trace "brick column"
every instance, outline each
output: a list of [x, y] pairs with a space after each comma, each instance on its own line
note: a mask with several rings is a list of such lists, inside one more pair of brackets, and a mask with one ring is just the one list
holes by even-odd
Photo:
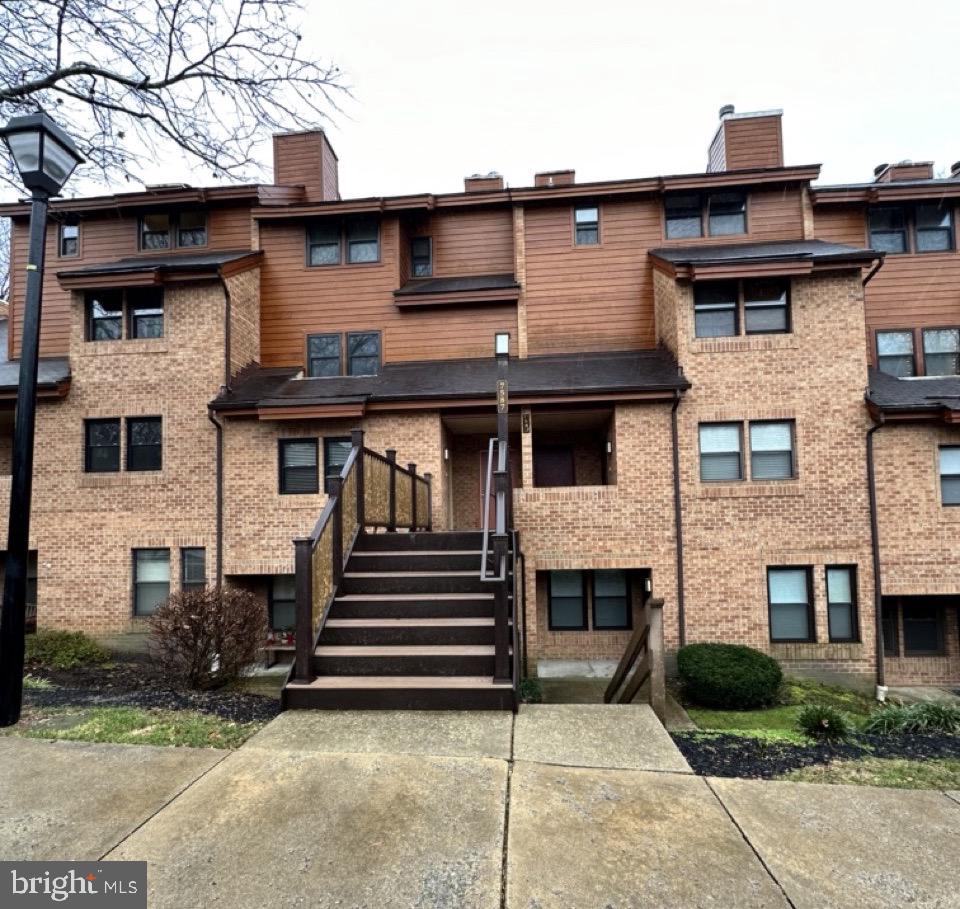
[[532, 412], [528, 407], [521, 410], [521, 452], [522, 488], [529, 489], [534, 487], [533, 464], [533, 447]]

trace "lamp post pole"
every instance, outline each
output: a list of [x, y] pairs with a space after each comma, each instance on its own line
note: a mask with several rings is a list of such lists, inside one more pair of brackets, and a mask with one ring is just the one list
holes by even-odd
[[13, 444], [10, 505], [2, 605], [0, 612], [0, 728], [18, 723], [21, 711], [25, 644], [25, 626], [31, 502], [43, 276], [49, 197], [58, 193], [82, 158], [70, 137], [43, 113], [14, 118], [0, 132], [31, 195], [28, 256], [26, 272], [22, 337]]

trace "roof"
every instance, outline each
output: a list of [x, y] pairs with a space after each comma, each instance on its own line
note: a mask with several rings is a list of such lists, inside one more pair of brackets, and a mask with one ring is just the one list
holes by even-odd
[[956, 176], [948, 178], [934, 178], [826, 185], [811, 187], [811, 193], [814, 203], [845, 203], [906, 200], [913, 199], [960, 197], [960, 177]]
[[395, 296], [408, 295], [416, 295], [440, 293], [454, 293], [484, 290], [511, 289], [519, 289], [519, 285], [513, 274], [493, 274], [487, 275], [427, 279], [416, 279], [409, 281], [400, 288], [394, 291]]
[[866, 397], [868, 402], [881, 412], [888, 414], [904, 413], [925, 414], [935, 417], [948, 417], [952, 413], [960, 414], [960, 376], [898, 378], [871, 368], [869, 372], [869, 384]]
[[[63, 357], [41, 357], [38, 363], [38, 391], [51, 391], [64, 394], [71, 377], [69, 358]], [[15, 360], [0, 362], [0, 395], [9, 396], [17, 391], [19, 383], [20, 360]]]
[[[441, 360], [385, 364], [378, 376], [354, 377], [303, 378], [299, 369], [253, 368], [238, 377], [231, 390], [221, 395], [210, 406], [223, 411], [265, 408], [429, 400], [494, 399], [498, 368], [494, 357], [478, 359]], [[543, 356], [511, 360], [509, 368], [510, 395], [517, 397], [684, 391], [689, 385], [669, 351], [659, 350]]]
[[233, 274], [258, 264], [262, 257], [262, 252], [249, 250], [215, 251], [192, 254], [177, 252], [123, 258], [113, 262], [101, 263], [80, 268], [57, 271], [57, 277], [63, 286], [78, 289], [93, 287], [103, 279], [116, 279], [107, 283], [126, 278], [132, 283], [155, 283], [164, 276], [185, 274], [198, 276], [207, 275], [215, 277], [219, 274]]

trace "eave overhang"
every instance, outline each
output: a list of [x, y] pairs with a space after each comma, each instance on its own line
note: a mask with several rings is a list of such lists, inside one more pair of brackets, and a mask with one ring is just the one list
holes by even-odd
[[816, 205], [875, 204], [885, 202], [902, 202], [918, 200], [960, 199], [960, 180], [944, 180], [940, 181], [911, 181], [817, 187], [811, 187], [811, 200]]
[[190, 281], [213, 280], [230, 277], [261, 265], [263, 254], [259, 251], [238, 251], [231, 253], [223, 253], [212, 262], [207, 256], [201, 261], [191, 261], [185, 256], [180, 262], [174, 258], [151, 260], [141, 257], [81, 269], [58, 271], [57, 278], [60, 286], [69, 290], [85, 290], [121, 287], [149, 286]]

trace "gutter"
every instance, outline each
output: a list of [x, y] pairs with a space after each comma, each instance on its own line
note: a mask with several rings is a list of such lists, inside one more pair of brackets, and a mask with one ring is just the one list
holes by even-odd
[[876, 651], [876, 699], [884, 702], [887, 692], [885, 681], [884, 648], [882, 614], [882, 590], [878, 518], [875, 476], [874, 453], [874, 434], [885, 424], [884, 415], [880, 413], [874, 425], [866, 432], [866, 449], [872, 557], [874, 580], [875, 635]]
[[686, 640], [685, 625], [684, 565], [683, 552], [683, 541], [681, 487], [679, 469], [679, 455], [677, 410], [680, 404], [681, 396], [679, 391], [675, 391], [675, 396], [671, 411], [671, 433], [673, 470], [674, 514], [676, 542], [677, 586], [678, 621], [678, 630], [679, 646], [684, 646]]

